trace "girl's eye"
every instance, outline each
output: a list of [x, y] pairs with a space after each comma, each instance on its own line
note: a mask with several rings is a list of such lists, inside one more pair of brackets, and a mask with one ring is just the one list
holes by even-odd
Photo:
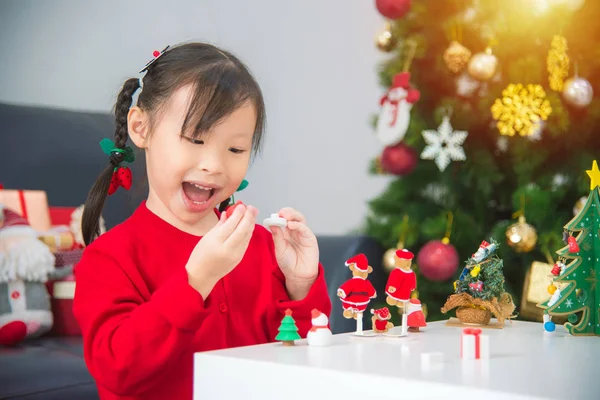
[[235, 148], [231, 148], [229, 149], [232, 153], [237, 154], [245, 152], [243, 151], [245, 150]]
[[199, 145], [204, 144], [204, 141], [202, 140], [191, 138], [187, 138], [192, 144], [196, 144]]

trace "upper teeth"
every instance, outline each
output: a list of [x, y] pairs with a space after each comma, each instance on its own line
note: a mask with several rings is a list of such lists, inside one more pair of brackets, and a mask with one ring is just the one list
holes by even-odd
[[200, 189], [205, 190], [212, 190], [211, 188], [205, 187], [202, 186], [194, 183], [192, 183], [192, 185]]

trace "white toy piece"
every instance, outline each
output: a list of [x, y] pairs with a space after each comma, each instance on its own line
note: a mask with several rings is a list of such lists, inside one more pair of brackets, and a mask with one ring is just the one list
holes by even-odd
[[263, 221], [263, 225], [267, 228], [271, 226], [275, 226], [280, 227], [282, 228], [287, 226], [287, 220], [281, 217], [276, 213], [272, 213], [269, 218], [267, 218]]
[[313, 309], [311, 315], [312, 319], [311, 320], [312, 326], [307, 335], [308, 346], [317, 346], [321, 347], [330, 345], [332, 340], [332, 333], [328, 326], [328, 316], [316, 309]]
[[410, 114], [413, 104], [419, 99], [420, 93], [410, 85], [409, 81], [410, 77], [410, 73], [406, 72], [401, 72], [394, 76], [392, 85], [386, 94], [380, 101], [381, 106], [382, 106], [376, 129], [376, 136], [384, 146], [391, 146], [397, 144], [403, 140], [410, 122]]

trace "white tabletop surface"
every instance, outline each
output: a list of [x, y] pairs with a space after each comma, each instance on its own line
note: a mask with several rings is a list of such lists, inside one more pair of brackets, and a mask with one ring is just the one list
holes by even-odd
[[[460, 358], [460, 336], [463, 328], [445, 326], [446, 320], [431, 323], [419, 333], [411, 333], [405, 338], [361, 338], [348, 334], [334, 335], [332, 345], [327, 347], [311, 347], [303, 340], [296, 341], [296, 346], [288, 347], [276, 343], [197, 353], [194, 360], [194, 399], [304, 399], [366, 399], [370, 400], [391, 399], [453, 399], [476, 395], [488, 399], [600, 399], [600, 337], [572, 337], [560, 326], [552, 333], [544, 332], [541, 323], [517, 321], [507, 322], [504, 329], [484, 329], [482, 333], [490, 336], [490, 360], [464, 360]], [[421, 353], [443, 352], [443, 362], [429, 366], [422, 364]]]

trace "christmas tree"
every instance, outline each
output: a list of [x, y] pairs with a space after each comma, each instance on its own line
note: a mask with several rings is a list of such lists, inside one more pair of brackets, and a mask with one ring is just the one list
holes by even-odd
[[457, 307], [456, 315], [461, 322], [468, 323], [489, 324], [492, 314], [502, 323], [506, 319], [511, 317], [515, 307], [509, 294], [505, 292], [504, 284], [505, 280], [503, 272], [503, 260], [499, 258], [496, 252], [499, 246], [495, 240], [490, 243], [483, 241], [479, 248], [467, 261], [465, 266], [458, 279], [454, 284], [455, 294], [450, 296], [441, 311], [445, 313]]
[[275, 339], [279, 341], [282, 341], [284, 345], [293, 345], [295, 340], [302, 339], [298, 333], [298, 329], [292, 316], [292, 311], [288, 309], [285, 313], [285, 315], [278, 329], [279, 333]]
[[549, 290], [553, 296], [541, 305], [549, 315], [560, 316], [569, 316], [565, 327], [571, 335], [600, 335], [600, 289], [597, 272], [600, 267], [600, 241], [598, 237], [600, 230], [600, 201], [598, 189], [600, 185], [600, 172], [596, 161], [594, 161], [592, 169], [587, 171], [591, 178], [590, 193], [585, 204], [582, 209], [565, 227], [566, 245], [557, 251], [562, 260], [554, 272], [555, 276]]
[[[587, 192], [587, 182], [579, 174], [600, 151], [597, 129], [600, 124], [600, 103], [593, 93], [600, 83], [600, 52], [595, 44], [600, 37], [600, 2], [588, 0], [540, 0], [535, 2], [482, 0], [375, 0], [375, 6], [386, 19], [376, 45], [388, 55], [378, 71], [383, 95], [380, 110], [373, 118], [373, 131], [382, 144], [382, 152], [374, 157], [371, 167], [372, 174], [386, 174], [390, 179], [388, 187], [370, 200], [370, 212], [365, 221], [364, 231], [390, 250], [400, 245], [415, 250], [418, 296], [429, 311], [428, 321], [444, 318], [440, 311], [447, 298], [448, 289], [460, 273], [458, 260], [469, 258], [474, 238], [502, 238], [507, 242], [496, 251], [504, 263], [505, 288], [519, 305], [524, 279], [533, 262], [544, 260], [561, 245], [562, 223], [573, 217], [573, 208]], [[448, 215], [452, 215], [452, 241], [448, 241]], [[384, 260], [388, 273], [394, 266]]]

